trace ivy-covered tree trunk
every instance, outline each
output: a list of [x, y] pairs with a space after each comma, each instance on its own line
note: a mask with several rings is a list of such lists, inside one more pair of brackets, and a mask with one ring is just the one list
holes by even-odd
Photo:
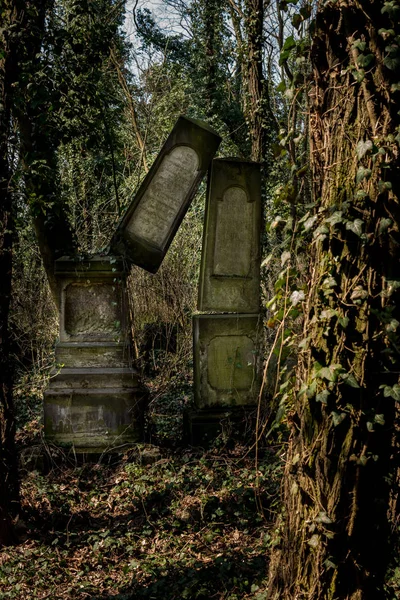
[[247, 43], [247, 49], [246, 56], [241, 58], [247, 61], [245, 67], [246, 78], [245, 103], [245, 114], [248, 125], [251, 144], [251, 159], [257, 161], [263, 161], [266, 153], [267, 125], [269, 110], [267, 95], [267, 89], [263, 76], [263, 37], [264, 5], [263, 0], [245, 0], [245, 24]]
[[43, 263], [54, 300], [58, 305], [59, 299], [58, 285], [54, 273], [54, 260], [64, 254], [74, 253], [74, 240], [66, 210], [57, 188], [57, 159], [56, 155], [59, 132], [55, 132], [49, 121], [49, 115], [55, 108], [52, 103], [53, 99], [43, 74], [44, 67], [41, 53], [45, 31], [46, 20], [54, 4], [54, 0], [14, 0], [14, 9], [17, 15], [16, 22], [19, 38], [14, 50], [16, 54], [14, 77], [13, 115], [19, 126], [21, 160], [24, 170], [26, 198], [30, 208]]
[[9, 153], [9, 149], [11, 94], [11, 82], [15, 56], [12, 51], [12, 42], [10, 42], [10, 27], [14, 22], [15, 14], [11, 3], [5, 2], [2, 6], [0, 12], [4, 28], [0, 38], [2, 54], [0, 61], [0, 546], [7, 545], [15, 541], [12, 518], [18, 510], [19, 504], [19, 491], [16, 448], [14, 442], [15, 424], [12, 389], [12, 371], [10, 362], [8, 321], [11, 292], [12, 268], [12, 251], [14, 231], [14, 225], [11, 186], [11, 173]]
[[272, 554], [270, 572], [270, 600], [378, 600], [384, 597], [384, 578], [390, 551], [389, 505], [396, 491], [391, 486], [396, 466], [392, 450], [395, 433], [396, 406], [400, 398], [400, 205], [399, 115], [400, 77], [400, 5], [398, 0], [388, 2], [341, 0], [321, 3], [318, 9], [312, 46], [313, 77], [310, 120], [311, 140], [311, 161], [316, 209], [304, 222], [305, 235], [312, 236], [309, 247], [311, 255], [307, 299], [305, 303], [304, 338], [301, 343], [293, 403], [289, 416], [291, 435], [287, 453], [284, 486], [284, 513], [281, 524], [280, 541]]

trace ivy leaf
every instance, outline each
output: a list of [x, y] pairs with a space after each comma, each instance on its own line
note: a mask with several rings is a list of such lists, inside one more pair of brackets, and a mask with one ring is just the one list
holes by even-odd
[[373, 142], [370, 140], [367, 140], [363, 141], [359, 141], [356, 147], [356, 152], [359, 159], [360, 160], [364, 157], [366, 153], [372, 150], [373, 146]]
[[360, 50], [360, 52], [364, 52], [364, 51], [366, 48], [366, 42], [361, 40], [362, 39], [356, 39], [352, 45], [352, 49], [353, 48]]
[[357, 219], [354, 221], [350, 221], [346, 222], [346, 229], [351, 231], [359, 237], [362, 235], [363, 222], [361, 219]]
[[321, 402], [322, 404], [327, 405], [328, 402], [327, 401], [330, 394], [329, 390], [325, 389], [323, 391], [319, 392], [316, 396], [316, 400], [317, 402]]
[[293, 15], [292, 20], [292, 25], [298, 30], [303, 20], [302, 16], [299, 14], [297, 13]]
[[316, 534], [314, 534], [307, 542], [311, 547], [316, 548], [318, 547], [320, 540], [320, 536]]
[[347, 317], [340, 317], [338, 318], [338, 322], [344, 329], [348, 326], [349, 322], [349, 318]]
[[350, 297], [351, 300], [363, 300], [368, 297], [368, 293], [367, 290], [363, 289], [362, 286], [356, 286]]
[[346, 417], [347, 416], [345, 412], [339, 413], [338, 413], [334, 411], [331, 414], [333, 423], [335, 427], [342, 423]]
[[292, 48], [296, 46], [296, 42], [293, 36], [289, 36], [285, 41], [282, 49], [285, 51], [287, 50], [291, 50]]
[[400, 401], [400, 385], [396, 383], [393, 387], [387, 386], [380, 386], [383, 387], [383, 391], [384, 397], [390, 397], [397, 401]]
[[384, 416], [383, 414], [375, 414], [374, 421], [376, 423], [383, 426], [385, 425], [385, 421]]
[[315, 379], [308, 388], [306, 394], [309, 399], [313, 398], [315, 395], [316, 394], [317, 382]]
[[369, 54], [365, 55], [364, 54], [360, 54], [357, 59], [357, 64], [362, 68], [366, 68], [371, 64], [374, 59], [375, 58], [373, 54]]
[[303, 226], [305, 231], [307, 231], [311, 229], [315, 223], [318, 217], [316, 216], [318, 215], [315, 215], [309, 218], [305, 221]]
[[351, 387], [356, 388], [360, 388], [360, 386], [357, 381], [353, 374], [349, 373], [351, 374], [346, 374], [342, 376], [342, 378], [345, 384]]
[[381, 10], [381, 14], [387, 13], [391, 19], [396, 20], [400, 17], [400, 7], [396, 2], [392, 0], [393, 1], [385, 2], [383, 7]]
[[305, 299], [305, 295], [303, 291], [301, 290], [296, 290], [291, 294], [290, 299], [290, 300], [293, 306], [295, 306]]
[[365, 77], [365, 71], [362, 69], [358, 70], [354, 70], [353, 69], [352, 74], [354, 78], [357, 83], [362, 83]]
[[359, 183], [363, 181], [365, 179], [369, 179], [372, 173], [371, 169], [368, 169], [362, 166], [360, 166], [357, 172], [356, 179], [357, 183]]
[[325, 288], [332, 288], [336, 286], [337, 285], [337, 281], [332, 276], [328, 276], [330, 277], [325, 278], [323, 282], [322, 283], [322, 287]]
[[321, 311], [320, 315], [320, 319], [322, 320], [326, 319], [330, 319], [337, 315], [338, 314], [336, 310], [329, 308], [322, 311]]
[[304, 349], [307, 348], [310, 340], [310, 335], [302, 340], [301, 341], [298, 346], [300, 349]]
[[392, 224], [392, 220], [389, 218], [382, 218], [379, 223], [378, 235], [382, 235], [391, 225]]
[[383, 60], [384, 65], [390, 70], [395, 71], [400, 67], [400, 56], [396, 56], [388, 55], [390, 56], [386, 56]]
[[395, 333], [400, 324], [398, 320], [394, 319], [392, 319], [385, 327], [385, 328], [388, 333]]
[[281, 266], [283, 267], [286, 263], [291, 257], [291, 253], [288, 251], [286, 251], [282, 253], [281, 258]]
[[317, 375], [320, 379], [321, 378], [325, 379], [331, 382], [335, 382], [337, 379], [340, 372], [343, 371], [343, 367], [339, 364], [333, 364], [328, 367], [323, 367], [318, 371]]
[[382, 193], [388, 190], [392, 189], [392, 183], [388, 181], [382, 181], [382, 180], [378, 182], [378, 189], [380, 193]]
[[343, 221], [343, 212], [341, 211], [335, 211], [330, 217], [325, 220], [326, 223], [328, 223], [333, 226]]

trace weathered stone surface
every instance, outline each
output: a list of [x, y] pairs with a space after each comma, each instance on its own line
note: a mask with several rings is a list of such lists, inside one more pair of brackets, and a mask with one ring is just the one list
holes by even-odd
[[78, 260], [65, 257], [56, 261], [55, 273], [60, 282], [61, 305], [60, 320], [60, 342], [85, 341], [117, 341], [124, 337], [127, 326], [125, 315], [127, 302], [125, 292], [123, 269], [120, 260], [114, 257], [95, 257], [85, 260]]
[[202, 311], [210, 311], [248, 313], [259, 313], [260, 261], [261, 205], [260, 170], [259, 164], [235, 159], [215, 159], [212, 163], [207, 199], [203, 243], [198, 304], [198, 309]]
[[73, 368], [63, 367], [52, 375], [51, 385], [52, 389], [69, 389], [80, 388], [85, 389], [108, 388], [121, 389], [139, 387], [139, 378], [137, 373], [133, 369], [128, 367], [122, 368], [110, 368], [112, 367], [96, 368], [92, 367], [86, 368]]
[[73, 444], [78, 451], [92, 452], [115, 449], [124, 445], [140, 441], [142, 437], [141, 428], [141, 420], [143, 415], [142, 398], [139, 390], [115, 388], [97, 389], [48, 389], [45, 393], [45, 426], [46, 438], [57, 443], [64, 443]]
[[122, 254], [134, 263], [152, 272], [157, 271], [179, 226], [218, 147], [221, 139], [215, 131], [205, 123], [184, 117], [180, 117], [150, 170], [139, 189], [131, 205], [123, 217], [111, 242], [111, 252]]
[[64, 257], [55, 263], [61, 297], [60, 324], [60, 341], [56, 347], [56, 368], [51, 377], [49, 386], [44, 395], [45, 438], [56, 443], [72, 443], [77, 452], [99, 452], [142, 440], [142, 426], [144, 391], [140, 386], [138, 374], [132, 367], [130, 357], [130, 342], [125, 291], [125, 277], [121, 261], [114, 257], [95, 257], [83, 260]]
[[72, 368], [109, 367], [121, 368], [130, 364], [130, 359], [129, 346], [123, 342], [61, 342], [56, 345], [56, 364], [62, 366], [67, 365]]
[[194, 368], [195, 398], [196, 408], [203, 409], [208, 407], [221, 408], [225, 407], [252, 406], [256, 404], [260, 386], [259, 351], [259, 315], [206, 315], [193, 316], [194, 344]]

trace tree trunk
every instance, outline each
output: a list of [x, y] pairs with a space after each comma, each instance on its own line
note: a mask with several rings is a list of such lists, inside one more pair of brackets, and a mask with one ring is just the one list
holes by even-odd
[[0, 547], [15, 542], [15, 536], [12, 524], [12, 517], [18, 512], [19, 504], [19, 495], [17, 457], [14, 441], [15, 429], [15, 422], [12, 391], [12, 372], [9, 353], [9, 341], [8, 322], [11, 292], [12, 268], [12, 250], [14, 230], [14, 221], [12, 212], [11, 171], [9, 163], [9, 148], [11, 93], [11, 81], [15, 57], [12, 52], [12, 43], [10, 43], [9, 27], [14, 21], [15, 15], [11, 3], [3, 5], [4, 30], [1, 35], [2, 47], [4, 54], [0, 62], [0, 220], [0, 375]]
[[[57, 171], [56, 156], [58, 132], [52, 131], [47, 122], [48, 98], [43, 98], [43, 90], [40, 84], [35, 87], [34, 81], [40, 81], [40, 77], [37, 73], [42, 67], [39, 56], [43, 42], [47, 12], [53, 4], [53, 0], [35, 0], [35, 2], [23, 0], [14, 0], [13, 4], [18, 16], [16, 20], [20, 37], [14, 49], [16, 55], [14, 75], [15, 89], [13, 101], [13, 113], [18, 123], [20, 136], [20, 153], [23, 164], [26, 196], [31, 212], [41, 255], [53, 297], [58, 306], [59, 302], [58, 286], [54, 273], [54, 260], [64, 254], [72, 254], [75, 250], [75, 242], [69, 222], [66, 208], [57, 192]], [[24, 43], [19, 43], [22, 38]]]
[[267, 91], [263, 77], [263, 70], [262, 66], [263, 56], [263, 30], [264, 8], [263, 0], [245, 0], [245, 25], [247, 41], [247, 56], [243, 57], [247, 63], [245, 68], [247, 87], [245, 101], [245, 113], [248, 124], [251, 144], [251, 160], [262, 162], [265, 158], [266, 144], [266, 129], [268, 110]]
[[311, 155], [316, 212], [311, 222], [313, 229], [308, 297], [305, 306], [304, 337], [297, 370], [297, 381], [289, 418], [291, 434], [286, 460], [284, 487], [284, 515], [281, 521], [281, 539], [271, 557], [269, 597], [273, 600], [378, 600], [385, 597], [383, 586], [390, 550], [389, 512], [391, 489], [390, 482], [395, 470], [392, 448], [395, 431], [396, 404], [400, 399], [399, 373], [400, 331], [400, 215], [399, 108], [398, 43], [394, 39], [400, 32], [398, 13], [388, 3], [341, 1], [321, 4], [317, 14], [312, 52], [313, 70], [312, 106], [310, 115]]

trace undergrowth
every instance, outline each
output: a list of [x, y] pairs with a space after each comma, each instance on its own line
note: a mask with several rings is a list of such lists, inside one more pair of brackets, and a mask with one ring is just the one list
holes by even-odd
[[[221, 455], [211, 450], [207, 453], [190, 450], [159, 452], [154, 463], [145, 465], [149, 447], [141, 447], [111, 464], [97, 463], [78, 464], [54, 463], [49, 472], [21, 470], [22, 516], [18, 524], [20, 544], [0, 552], [0, 598], [10, 598], [143, 599], [264, 599], [268, 550], [273, 536], [273, 522], [279, 499], [281, 460], [271, 449], [259, 460], [257, 481], [253, 457], [244, 457], [246, 449], [238, 447], [231, 454]], [[262, 505], [263, 514], [256, 508]]]

